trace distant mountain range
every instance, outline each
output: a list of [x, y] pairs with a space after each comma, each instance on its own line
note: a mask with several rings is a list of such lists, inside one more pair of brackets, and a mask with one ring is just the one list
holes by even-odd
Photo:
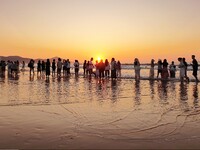
[[[0, 56], [0, 60], [9, 61], [7, 60], [13, 61], [17, 61], [18, 60], [20, 62], [25, 61], [25, 63], [27, 63], [32, 59], [30, 58], [26, 58], [19, 56]], [[57, 61], [59, 57], [54, 57], [49, 59], [51, 60], [49, 61], [52, 61], [54, 59]], [[42, 60], [46, 61], [46, 59], [41, 59], [37, 58], [39, 59], [34, 59], [36, 63], [38, 60]]]

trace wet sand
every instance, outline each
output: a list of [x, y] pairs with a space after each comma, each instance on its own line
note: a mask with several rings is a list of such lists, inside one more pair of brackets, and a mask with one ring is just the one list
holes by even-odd
[[199, 149], [200, 131], [199, 84], [193, 82], [189, 83], [157, 81], [150, 81], [144, 80], [137, 82], [131, 79], [124, 79], [113, 81], [109, 79], [102, 80], [90, 79], [81, 77], [77, 78], [73, 76], [67, 79], [63, 79], [59, 80], [51, 78], [49, 83], [42, 79], [29, 80], [28, 75], [20, 75], [19, 80], [1, 79], [0, 83], [1, 89], [0, 93], [1, 97], [0, 106], [0, 148], [13, 149], [11, 148], [24, 149], [96, 149], [190, 149]]

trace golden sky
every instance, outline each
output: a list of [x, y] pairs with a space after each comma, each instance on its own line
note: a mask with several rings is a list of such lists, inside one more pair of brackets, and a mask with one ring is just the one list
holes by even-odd
[[41, 58], [48, 58], [56, 56], [73, 60], [78, 59], [81, 61], [88, 59], [92, 56], [96, 58], [99, 57], [111, 59], [113, 57], [124, 62], [132, 62], [136, 56], [143, 62], [150, 62], [151, 57], [157, 60], [159, 58], [163, 59], [166, 58], [170, 61], [176, 59], [180, 56], [190, 60], [191, 54], [195, 54], [200, 60], [200, 0], [0, 0], [0, 55], [6, 56], [11, 55], [19, 55], [24, 57]]

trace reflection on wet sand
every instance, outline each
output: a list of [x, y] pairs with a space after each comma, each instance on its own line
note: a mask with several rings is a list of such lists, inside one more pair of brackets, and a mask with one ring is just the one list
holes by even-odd
[[179, 89], [180, 93], [180, 108], [185, 111], [188, 111], [190, 109], [188, 103], [188, 84], [183, 82], [181, 82], [180, 85], [180, 91]]
[[199, 108], [199, 94], [198, 87], [198, 83], [197, 83], [193, 85], [193, 96], [194, 102], [193, 100], [194, 106], [195, 108]]
[[188, 84], [183, 82], [181, 82], [180, 85], [180, 91], [179, 89], [180, 93], [180, 100], [184, 101], [188, 100]]
[[140, 105], [141, 103], [141, 92], [140, 85], [140, 81], [135, 81], [135, 88], [134, 89], [135, 95], [134, 99], [135, 97], [135, 105]]
[[169, 82], [167, 81], [161, 81], [159, 82], [158, 83], [158, 95], [160, 100], [163, 101], [163, 99], [166, 103], [168, 99], [168, 86]]
[[[136, 81], [127, 79], [117, 80], [88, 78], [71, 76], [66, 78], [50, 78], [50, 80], [36, 77], [27, 81], [28, 77], [25, 73], [16, 80], [8, 78], [0, 79], [1, 94], [0, 109], [1, 110], [0, 117], [1, 120], [0, 125], [0, 148], [55, 148], [73, 148], [78, 149], [85, 148], [108, 148], [109, 144], [111, 148], [125, 148], [133, 149], [136, 148], [164, 148], [168, 147], [173, 148], [177, 146], [179, 148], [185, 148], [198, 147], [199, 143], [200, 128], [199, 125], [200, 117], [198, 88], [199, 84], [158, 81]], [[15, 146], [10, 147], [10, 143]]]
[[118, 98], [118, 85], [117, 80], [111, 80], [111, 90], [112, 92], [111, 97], [112, 103], [116, 103]]
[[154, 80], [150, 80], [149, 82], [150, 88], [151, 99], [154, 100], [154, 99], [155, 95], [154, 97], [155, 93], [155, 81]]

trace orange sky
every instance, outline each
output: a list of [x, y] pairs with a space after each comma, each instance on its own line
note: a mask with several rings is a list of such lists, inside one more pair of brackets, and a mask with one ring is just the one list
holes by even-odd
[[143, 62], [150, 62], [151, 57], [157, 60], [159, 58], [163, 59], [166, 58], [170, 61], [176, 59], [180, 56], [185, 57], [190, 60], [191, 54], [197, 55], [197, 59], [200, 59], [200, 16], [200, 0], [109, 0], [16, 0], [0, 0], [0, 18], [1, 22], [0, 35], [0, 55], [6, 56], [11, 55], [19, 55], [24, 57], [41, 58], [45, 58], [59, 56], [63, 58], [78, 59], [81, 61], [88, 59], [92, 56], [96, 58], [99, 56], [105, 58], [111, 59], [113, 57], [124, 62], [132, 62], [136, 56]]

